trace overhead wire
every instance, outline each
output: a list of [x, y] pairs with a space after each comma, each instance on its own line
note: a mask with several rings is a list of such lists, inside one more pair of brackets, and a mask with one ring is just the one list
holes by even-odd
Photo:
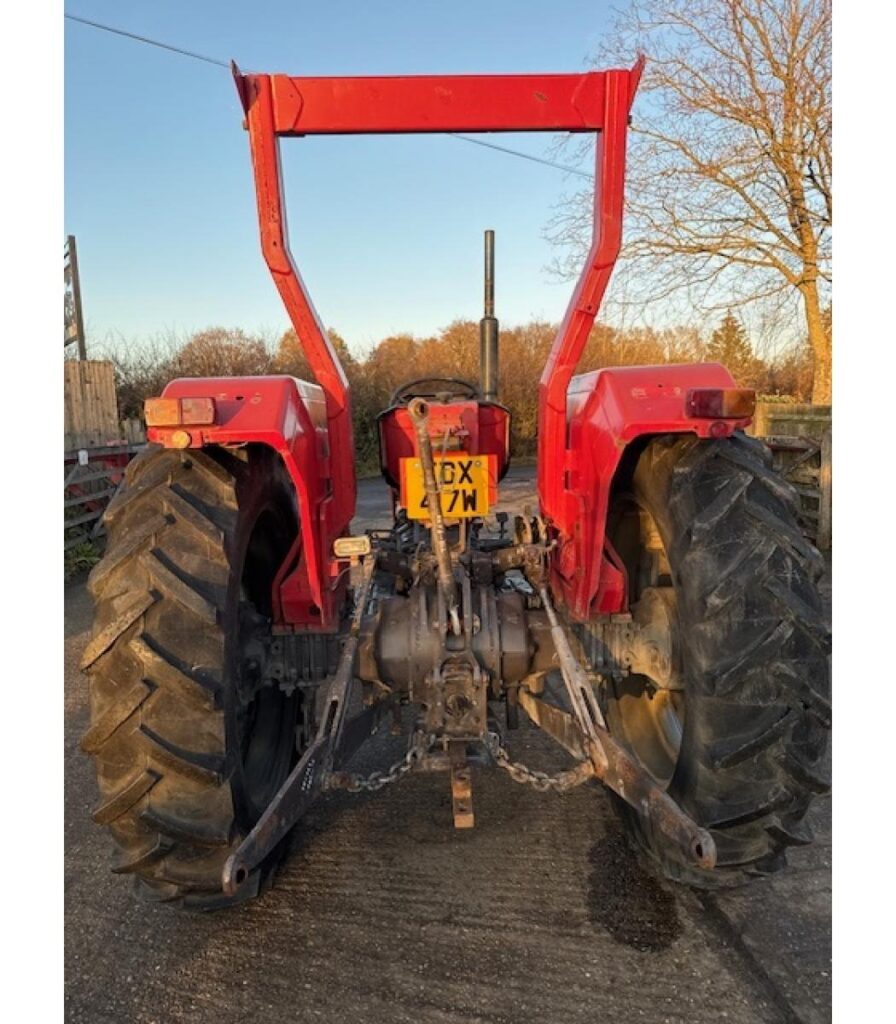
[[449, 132], [449, 136], [460, 140], [524, 159], [550, 167], [571, 174], [593, 180], [593, 175], [579, 169], [507, 147], [459, 133]]
[[230, 69], [230, 62], [216, 59], [137, 34], [67, 13], [63, 16], [69, 20], [120, 36], [124, 37], [208, 63]]
[[[64, 13], [65, 19], [96, 29], [162, 49], [216, 66], [231, 69], [231, 62], [217, 59], [145, 36], [68, 13]], [[556, 169], [566, 173], [593, 180], [593, 175], [579, 169], [481, 139], [460, 133], [448, 132], [447, 135], [455, 139]]]

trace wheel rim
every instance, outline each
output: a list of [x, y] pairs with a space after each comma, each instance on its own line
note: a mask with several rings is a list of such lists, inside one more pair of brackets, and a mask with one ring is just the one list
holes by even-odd
[[290, 718], [294, 718], [295, 696], [289, 697], [278, 690], [267, 687], [258, 691], [247, 709], [241, 744], [241, 766], [246, 794], [257, 816], [266, 807], [287, 775], [294, 755], [294, 737]]
[[299, 702], [299, 693], [287, 694], [274, 685], [257, 686], [250, 669], [252, 659], [244, 656], [260, 624], [269, 622], [271, 615], [271, 585], [289, 544], [288, 533], [280, 511], [273, 506], [264, 508], [257, 518], [247, 546], [241, 582], [240, 625], [242, 649], [240, 690], [247, 697], [239, 721], [240, 777], [252, 819], [256, 819], [270, 802], [296, 759], [295, 726]]
[[684, 724], [684, 699], [682, 694], [656, 688], [648, 677], [641, 675], [632, 675], [613, 686], [618, 727], [614, 730], [655, 780], [665, 787], [671, 782], [680, 753]]
[[610, 683], [607, 712], [611, 729], [656, 781], [666, 789], [671, 782], [680, 756], [686, 712], [686, 699], [676, 674], [678, 642], [674, 587], [665, 549], [655, 521], [649, 511], [630, 494], [618, 501], [608, 531], [616, 550], [626, 567], [629, 581], [629, 603], [639, 627], [640, 653], [629, 675]]

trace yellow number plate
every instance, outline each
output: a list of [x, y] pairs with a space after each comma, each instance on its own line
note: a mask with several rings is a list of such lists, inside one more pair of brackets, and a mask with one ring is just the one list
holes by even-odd
[[[440, 488], [440, 501], [443, 516], [447, 519], [466, 518], [487, 515], [490, 503], [489, 457], [459, 453], [434, 458], [436, 478]], [[429, 519], [429, 513], [421, 461], [417, 458], [402, 458], [401, 463], [402, 501], [410, 519]]]

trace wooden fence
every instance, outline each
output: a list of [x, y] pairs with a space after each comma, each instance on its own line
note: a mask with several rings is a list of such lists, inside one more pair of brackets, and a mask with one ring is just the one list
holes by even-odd
[[759, 402], [750, 432], [763, 440], [772, 451], [776, 468], [795, 486], [800, 498], [800, 518], [804, 531], [822, 552], [830, 550], [832, 545], [832, 428], [831, 407], [789, 403]]
[[767, 400], [758, 402], [750, 433], [760, 437], [795, 436], [820, 439], [832, 424], [832, 412], [830, 406], [780, 402]]
[[108, 504], [123, 482], [125, 468], [132, 457], [143, 446], [128, 444], [67, 451], [64, 456], [64, 550], [67, 551], [81, 544], [98, 539], [103, 533], [101, 518]]
[[65, 360], [64, 365], [65, 432], [64, 447], [66, 451], [97, 448], [111, 445], [122, 440], [118, 414], [113, 365], [107, 361], [85, 360]]
[[119, 421], [113, 365], [108, 361], [86, 360], [65, 360], [64, 369], [64, 550], [68, 551], [83, 543], [95, 541], [103, 535], [101, 517], [111, 499], [122, 484], [125, 466], [146, 440], [141, 421]]

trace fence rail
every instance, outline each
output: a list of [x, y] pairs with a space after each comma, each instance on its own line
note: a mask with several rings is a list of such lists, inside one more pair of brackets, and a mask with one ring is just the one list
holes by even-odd
[[64, 453], [64, 550], [68, 551], [78, 545], [98, 539], [104, 532], [101, 519], [104, 511], [122, 484], [126, 466], [143, 445], [128, 444], [70, 451]]
[[829, 426], [820, 438], [772, 435], [760, 438], [771, 449], [775, 466], [796, 489], [800, 500], [799, 515], [804, 532], [822, 552], [830, 550], [832, 542], [832, 467], [831, 430]]

